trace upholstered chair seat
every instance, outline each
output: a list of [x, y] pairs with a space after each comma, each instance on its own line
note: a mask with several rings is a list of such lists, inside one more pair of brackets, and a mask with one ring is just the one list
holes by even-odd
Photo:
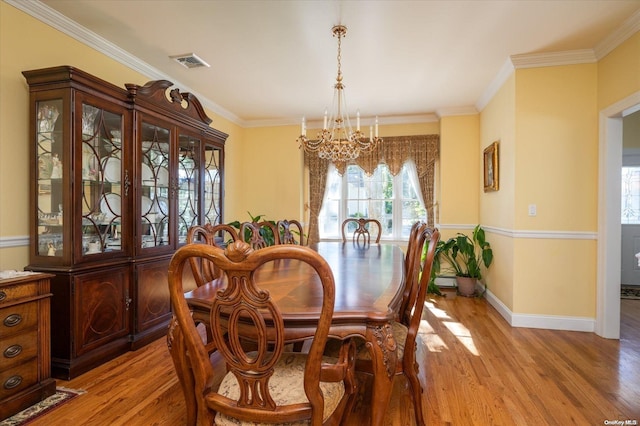
[[[289, 353], [283, 355], [276, 364], [274, 373], [269, 382], [269, 388], [276, 405], [281, 406], [301, 403], [305, 404], [309, 402], [304, 391], [304, 372], [307, 356], [300, 353]], [[324, 399], [323, 421], [329, 418], [338, 406], [345, 393], [343, 382], [320, 382], [320, 386]], [[240, 391], [236, 377], [232, 373], [228, 373], [222, 381], [218, 390], [219, 394], [234, 400], [239, 399]], [[272, 423], [243, 422], [219, 412], [215, 416], [215, 424], [219, 426], [246, 426], [275, 425]], [[304, 420], [299, 422], [287, 422], [287, 426], [309, 425], [311, 420]], [[337, 358], [324, 356], [323, 362], [333, 364], [337, 363]]]

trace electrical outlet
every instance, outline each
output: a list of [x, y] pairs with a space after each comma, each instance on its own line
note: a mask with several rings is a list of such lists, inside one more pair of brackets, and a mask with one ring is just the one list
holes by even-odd
[[528, 207], [528, 212], [529, 216], [536, 216], [537, 214], [537, 208], [536, 204], [530, 204]]

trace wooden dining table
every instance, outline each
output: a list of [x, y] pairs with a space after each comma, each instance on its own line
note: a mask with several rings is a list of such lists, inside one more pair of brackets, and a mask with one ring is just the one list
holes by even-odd
[[[395, 320], [401, 302], [404, 267], [404, 253], [398, 246], [390, 244], [373, 244], [361, 245], [350, 242], [319, 242], [310, 246], [326, 259], [332, 270], [335, 282], [335, 306], [329, 337], [344, 339], [357, 336], [365, 339], [371, 354], [374, 373], [371, 406], [371, 425], [382, 425], [390, 397], [397, 359], [395, 342], [390, 321]], [[264, 265], [256, 272], [256, 281], [269, 292], [281, 311], [286, 330], [286, 340], [292, 342], [302, 342], [314, 336], [320, 308], [322, 293], [319, 281], [310, 267], [296, 260], [290, 259], [271, 262]], [[215, 292], [225, 285], [223, 279], [196, 288], [185, 295], [196, 322], [208, 323], [211, 301]], [[176, 365], [176, 370], [185, 375], [190, 369]], [[174, 356], [174, 363], [178, 358], [186, 362], [186, 357]], [[173, 345], [174, 350], [182, 345]], [[184, 393], [188, 399], [188, 390]]]

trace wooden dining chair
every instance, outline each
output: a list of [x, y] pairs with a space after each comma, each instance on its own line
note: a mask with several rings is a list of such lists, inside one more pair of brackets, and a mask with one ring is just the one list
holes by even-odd
[[280, 240], [280, 244], [286, 244], [305, 245], [304, 233], [302, 224], [296, 220], [281, 220], [277, 222], [277, 227]]
[[[437, 244], [440, 238], [439, 229], [423, 227], [417, 236], [417, 243], [413, 255], [414, 259], [409, 275], [409, 285], [411, 289], [408, 302], [398, 321], [393, 322], [392, 327], [397, 346], [397, 354], [396, 375], [404, 374], [407, 378], [411, 387], [411, 393], [414, 405], [416, 424], [421, 425], [426, 424], [422, 408], [422, 395], [423, 391], [418, 378], [418, 365], [416, 361], [416, 340], [421, 320]], [[368, 350], [360, 350], [357, 355], [356, 368], [358, 370], [371, 372], [371, 358]]]
[[[209, 224], [193, 226], [189, 228], [186, 241], [188, 244], [195, 243], [207, 244], [212, 246], [223, 247], [230, 242], [237, 241], [239, 237], [235, 229], [231, 226], [224, 224], [219, 224], [215, 225]], [[216, 269], [212, 263], [195, 257], [190, 259], [191, 271], [197, 286], [201, 286], [220, 277], [220, 271]]]
[[[415, 250], [418, 249], [420, 233], [428, 226], [424, 221], [417, 221], [412, 226], [409, 235], [405, 257], [404, 272], [404, 279], [402, 287], [402, 291], [403, 291], [400, 308], [398, 313], [405, 312], [410, 302], [411, 291], [415, 288], [411, 279], [410, 278], [412, 269], [415, 263], [421, 259], [415, 256]], [[410, 324], [406, 323], [404, 324], [407, 326]], [[399, 319], [402, 320], [399, 315]]]
[[370, 244], [371, 236], [370, 227], [373, 226], [377, 228], [377, 232], [375, 242], [379, 244], [382, 232], [382, 227], [380, 222], [376, 219], [356, 218], [348, 218], [342, 222], [342, 238], [343, 242], [347, 242], [347, 228], [350, 224], [355, 223], [357, 227], [356, 228], [352, 235], [353, 242], [359, 243]]
[[[316, 251], [304, 246], [280, 245], [254, 250], [245, 242], [238, 240], [224, 249], [202, 244], [185, 245], [176, 251], [170, 263], [168, 280], [174, 319], [168, 333], [168, 343], [173, 354], [178, 348], [188, 370], [176, 364], [177, 373], [191, 376], [182, 382], [194, 386], [185, 395], [188, 413], [193, 413], [189, 423], [200, 425], [281, 424], [339, 425], [343, 416], [349, 409], [356, 391], [354, 369], [355, 348], [351, 341], [343, 345], [337, 358], [323, 357], [323, 351], [327, 340], [334, 308], [335, 284], [332, 272], [328, 264]], [[285, 326], [281, 312], [256, 277], [255, 271], [263, 264], [281, 259], [295, 259], [308, 265], [317, 273], [322, 288], [318, 323], [308, 353], [285, 352]], [[214, 292], [210, 314], [213, 343], [224, 362], [216, 364], [226, 365], [226, 370], [221, 372], [215, 370], [202, 337], [196, 328], [184, 294], [182, 279], [184, 266], [193, 257], [205, 259], [224, 272], [227, 285], [225, 289]], [[242, 341], [252, 341], [254, 349], [247, 353]]]
[[240, 239], [248, 243], [253, 249], [259, 249], [274, 245], [280, 244], [280, 240], [277, 226], [274, 222], [266, 221], [260, 222], [244, 222], [240, 224], [239, 233]]
[[[392, 330], [397, 349], [397, 359], [396, 368], [393, 374], [398, 375], [405, 375], [411, 387], [411, 395], [413, 399], [415, 416], [417, 426], [426, 424], [424, 419], [421, 396], [423, 392], [418, 376], [418, 365], [416, 361], [416, 339], [419, 329], [436, 248], [440, 235], [439, 230], [419, 224], [415, 226], [420, 230], [415, 231], [415, 247], [412, 251], [413, 259], [410, 263], [410, 269], [406, 278], [409, 289], [406, 306], [400, 311], [398, 320], [392, 322]], [[368, 374], [373, 374], [373, 369], [371, 355], [363, 341], [358, 344], [356, 358], [356, 371]], [[325, 353], [329, 356], [334, 356], [340, 349], [332, 338]]]
[[[190, 227], [187, 234], [187, 244], [203, 244], [223, 248], [228, 244], [238, 240], [239, 237], [236, 231], [232, 226], [225, 224], [204, 224]], [[197, 287], [199, 287], [222, 277], [222, 271], [215, 267], [213, 263], [203, 258], [189, 257], [190, 271]], [[199, 325], [204, 328], [208, 337], [207, 342], [211, 342], [211, 329], [208, 323]], [[215, 348], [212, 344], [208, 344], [206, 349], [211, 353], [215, 352]], [[188, 275], [186, 273], [183, 279], [183, 285]], [[185, 290], [190, 290], [190, 288], [185, 288]]]

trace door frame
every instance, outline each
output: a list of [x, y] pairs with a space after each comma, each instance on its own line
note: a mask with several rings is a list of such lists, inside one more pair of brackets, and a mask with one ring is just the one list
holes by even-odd
[[596, 323], [595, 332], [603, 338], [620, 339], [620, 276], [621, 254], [621, 195], [620, 188], [621, 182], [623, 121], [623, 117], [640, 110], [640, 90], [618, 102], [600, 111], [599, 118], [599, 167], [598, 190], [598, 237], [597, 260], [596, 309]]

